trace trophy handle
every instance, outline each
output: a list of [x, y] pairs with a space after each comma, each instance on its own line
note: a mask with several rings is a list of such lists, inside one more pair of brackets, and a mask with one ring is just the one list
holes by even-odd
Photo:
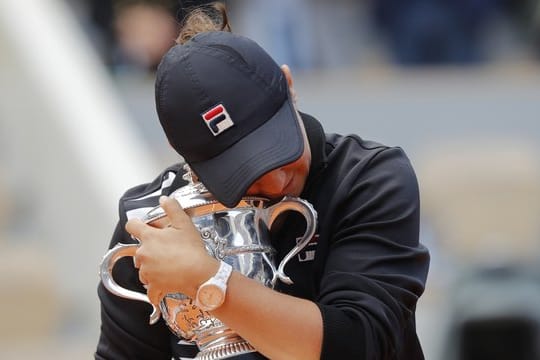
[[160, 319], [160, 310], [155, 307], [150, 301], [147, 295], [142, 293], [126, 289], [116, 283], [112, 276], [112, 271], [117, 261], [121, 258], [128, 256], [133, 257], [139, 245], [137, 244], [125, 244], [119, 243], [109, 250], [103, 257], [100, 267], [100, 275], [103, 285], [112, 293], [120, 297], [132, 300], [136, 300], [145, 302], [151, 305], [153, 309], [149, 321], [150, 324], [154, 324]]
[[306, 220], [306, 229], [304, 235], [294, 248], [283, 258], [278, 267], [276, 274], [279, 279], [283, 282], [290, 285], [294, 282], [285, 274], [284, 269], [285, 265], [307, 245], [315, 233], [317, 221], [317, 212], [309, 202], [299, 198], [289, 196], [285, 196], [282, 201], [266, 209], [268, 212], [268, 227], [270, 229], [277, 216], [286, 211], [293, 210], [302, 214]]

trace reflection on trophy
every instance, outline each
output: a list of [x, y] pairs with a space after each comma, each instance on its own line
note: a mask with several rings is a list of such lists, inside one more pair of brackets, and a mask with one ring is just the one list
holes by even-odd
[[[270, 206], [268, 199], [257, 197], [244, 197], [235, 208], [227, 208], [216, 200], [201, 183], [196, 180], [186, 164], [184, 179], [190, 183], [171, 194], [180, 204], [198, 229], [210, 255], [231, 265], [233, 269], [248, 277], [256, 280], [265, 286], [273, 288], [278, 280], [291, 285], [292, 281], [285, 273], [284, 268], [288, 261], [296, 255], [304, 248], [315, 233], [317, 213], [309, 203], [301, 199], [288, 197]], [[191, 298], [179, 293], [165, 295], [160, 304], [159, 309], [153, 308], [149, 323], [154, 324], [161, 315], [174, 334], [186, 340], [195, 342], [200, 350], [196, 358], [200, 360], [216, 360], [256, 351], [252, 346], [219, 320], [196, 306]], [[283, 259], [276, 268], [275, 259], [275, 250], [270, 243], [269, 232], [275, 219], [281, 214], [289, 210], [299, 212], [306, 218], [306, 230], [301, 240]], [[151, 304], [146, 294], [122, 288], [112, 279], [112, 270], [117, 260], [126, 256], [134, 256], [139, 244], [118, 244], [104, 255], [100, 268], [100, 276], [105, 287], [114, 294], [118, 296]], [[142, 221], [151, 224], [167, 216], [159, 205], [147, 213]]]

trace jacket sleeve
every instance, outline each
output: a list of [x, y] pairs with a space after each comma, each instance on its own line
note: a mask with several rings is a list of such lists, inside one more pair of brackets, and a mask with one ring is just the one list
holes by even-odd
[[[149, 316], [151, 312], [151, 307], [148, 303], [121, 298], [111, 293], [100, 283], [98, 287], [98, 295], [101, 302], [101, 329], [99, 341], [95, 355], [95, 359], [102, 360], [144, 359], [153, 360], [165, 359], [170, 360], [172, 356], [170, 345], [171, 333], [162, 320], [153, 325], [149, 325]], [[119, 259], [113, 271], [113, 276], [116, 282], [123, 287], [140, 292], [146, 293], [138, 279], [138, 273], [133, 264], [132, 257]], [[121, 218], [114, 232], [110, 247], [120, 242], [127, 243], [133, 243], [133, 241], [124, 229], [126, 220]]]
[[429, 253], [419, 242], [419, 212], [420, 208], [418, 184], [413, 170], [404, 153], [398, 148], [385, 148], [372, 157], [368, 162], [359, 161], [349, 165], [350, 169], [340, 172], [345, 175], [340, 179], [339, 187], [341, 196], [328, 206], [336, 213], [330, 230], [332, 238], [320, 284], [318, 303], [322, 314], [324, 330], [322, 359], [350, 358], [359, 359], [423, 359], [416, 335], [414, 315], [417, 300], [423, 292], [429, 265]]
[[[101, 304], [101, 329], [95, 357], [99, 360], [148, 359], [156, 360], [165, 359], [170, 360], [172, 356], [172, 346], [180, 340], [174, 336], [161, 318], [155, 325], [149, 325], [149, 319], [152, 309], [151, 305], [143, 302], [121, 298], [109, 292], [100, 281], [98, 288], [98, 294]], [[175, 164], [165, 170], [150, 183], [136, 186], [126, 191], [119, 201], [119, 220], [114, 231], [109, 249], [120, 243], [136, 243], [125, 229], [128, 216], [137, 217], [157, 205], [160, 194], [167, 195], [175, 189], [183, 184], [183, 180], [176, 176], [182, 164]], [[134, 267], [132, 257], [125, 257], [117, 261], [112, 274], [115, 281], [124, 288], [142, 293], [147, 293], [138, 278], [138, 270]]]

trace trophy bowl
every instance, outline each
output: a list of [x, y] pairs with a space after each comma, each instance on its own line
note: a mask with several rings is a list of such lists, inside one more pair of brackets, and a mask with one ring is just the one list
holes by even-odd
[[[244, 197], [235, 208], [227, 208], [216, 200], [200, 182], [195, 181], [188, 167], [184, 178], [189, 181], [187, 185], [176, 190], [170, 196], [177, 200], [192, 220], [199, 232], [207, 250], [210, 255], [231, 265], [233, 269], [269, 288], [274, 288], [277, 280], [291, 285], [292, 281], [284, 272], [285, 265], [307, 245], [315, 232], [317, 215], [313, 207], [305, 200], [293, 197], [284, 197], [281, 201], [271, 204], [267, 199], [259, 197]], [[172, 293], [164, 296], [157, 309], [152, 305], [153, 311], [150, 317], [150, 324], [155, 323], [161, 315], [169, 328], [176, 336], [195, 343], [200, 348], [196, 360], [216, 360], [256, 351], [251, 345], [218, 319], [195, 305], [193, 299], [181, 293]], [[306, 229], [304, 235], [294, 248], [290, 250], [276, 267], [275, 250], [270, 243], [270, 230], [276, 218], [285, 211], [298, 211], [306, 218]], [[134, 256], [139, 244], [118, 244], [105, 254], [100, 265], [100, 276], [104, 286], [112, 293], [118, 296], [151, 304], [146, 294], [122, 288], [113, 280], [112, 271], [117, 260], [126, 256]], [[150, 225], [167, 217], [163, 209], [159, 205], [148, 212], [142, 220]]]

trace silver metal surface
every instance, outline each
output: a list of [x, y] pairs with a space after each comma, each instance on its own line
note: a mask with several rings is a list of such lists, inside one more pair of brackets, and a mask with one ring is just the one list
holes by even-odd
[[[192, 219], [193, 223], [200, 233], [209, 254], [231, 265], [233, 269], [269, 288], [273, 288], [278, 280], [291, 285], [293, 281], [285, 274], [284, 269], [288, 261], [304, 248], [315, 233], [317, 214], [313, 207], [306, 200], [290, 197], [286, 197], [278, 203], [268, 206], [269, 202], [265, 198], [249, 197], [243, 198], [236, 208], [227, 208], [215, 200], [202, 184], [197, 182], [188, 175], [189, 184], [175, 191], [171, 196], [177, 200]], [[183, 294], [175, 293], [166, 295], [161, 301], [158, 309], [154, 307], [150, 319], [151, 324], [155, 323], [161, 315], [169, 327], [177, 336], [196, 343], [200, 351], [196, 359], [219, 360], [256, 350], [218, 319], [195, 306], [192, 299]], [[283, 259], [276, 268], [275, 261], [275, 249], [271, 246], [269, 233], [276, 218], [285, 211], [298, 211], [306, 218], [306, 230], [301, 240]], [[104, 255], [100, 268], [100, 276], [105, 287], [115, 295], [134, 300], [150, 303], [147, 295], [123, 288], [116, 283], [112, 277], [112, 270], [117, 260], [126, 256], [134, 256], [139, 244], [118, 244]], [[147, 213], [143, 220], [150, 224], [166, 217], [164, 210], [158, 206]]]

